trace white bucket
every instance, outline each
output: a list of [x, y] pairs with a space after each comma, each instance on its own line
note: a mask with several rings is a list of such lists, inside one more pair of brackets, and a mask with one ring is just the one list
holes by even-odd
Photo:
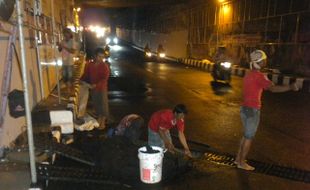
[[156, 153], [145, 153], [147, 149], [145, 148], [147, 147], [142, 147], [138, 149], [138, 157], [140, 161], [140, 178], [142, 182], [150, 184], [155, 183], [157, 183], [161, 181], [162, 173], [163, 155], [164, 157], [163, 149], [160, 147], [155, 146], [151, 146], [153, 150], [157, 150], [160, 152]]

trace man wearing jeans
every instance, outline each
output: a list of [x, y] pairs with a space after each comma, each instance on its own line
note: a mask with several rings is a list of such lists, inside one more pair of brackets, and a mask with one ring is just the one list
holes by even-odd
[[250, 65], [251, 71], [244, 77], [243, 82], [243, 99], [240, 112], [242, 122], [244, 129], [243, 136], [241, 140], [239, 149], [234, 163], [236, 164], [238, 168], [246, 170], [254, 170], [255, 168], [246, 163], [245, 159], [250, 149], [252, 141], [255, 135], [260, 119], [261, 97], [263, 90], [268, 90], [272, 92], [285, 92], [291, 90], [297, 91], [298, 89], [296, 83], [289, 85], [274, 85], [260, 70], [266, 67], [266, 63], [267, 57], [265, 53], [261, 50], [254, 50], [250, 55], [251, 60]]
[[178, 136], [181, 143], [184, 148], [185, 154], [190, 157], [192, 157], [191, 153], [187, 144], [187, 142], [184, 133], [184, 117], [187, 112], [185, 105], [181, 104], [177, 104], [173, 110], [169, 109], [167, 109], [161, 110], [156, 112], [152, 115], [148, 125], [148, 144], [151, 146], [158, 146], [163, 148], [167, 148], [169, 152], [173, 153], [175, 152], [175, 148], [172, 142], [172, 140], [170, 134], [170, 129], [174, 127], [176, 127], [178, 131]]

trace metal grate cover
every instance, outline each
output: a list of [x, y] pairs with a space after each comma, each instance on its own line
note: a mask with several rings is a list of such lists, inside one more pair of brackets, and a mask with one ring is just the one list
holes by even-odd
[[88, 156], [86, 155], [81, 151], [77, 149], [75, 149], [69, 146], [64, 144], [58, 143], [51, 137], [48, 135], [42, 135], [40, 136], [35, 138], [35, 147], [40, 150], [45, 151], [56, 153], [63, 156], [82, 163], [93, 166], [95, 165], [94, 161]]
[[[265, 163], [253, 160], [248, 160], [249, 164], [250, 164], [255, 167], [255, 168], [254, 172], [283, 178], [291, 180], [303, 182], [308, 183], [310, 183], [310, 171], [303, 170], [294, 168], [286, 167], [273, 164]], [[226, 155], [212, 152], [208, 152], [206, 153], [205, 154], [205, 158], [209, 161], [213, 162], [217, 164], [221, 164], [235, 167], [234, 161], [234, 157], [230, 155]]]
[[37, 169], [38, 177], [41, 179], [48, 180], [65, 181], [82, 183], [81, 182], [99, 183], [109, 185], [122, 186], [130, 188], [130, 185], [125, 184], [121, 183], [118, 181], [113, 179], [106, 173], [101, 169], [95, 168], [79, 168], [61, 167], [49, 165], [42, 164], [38, 164], [40, 165], [37, 165]]

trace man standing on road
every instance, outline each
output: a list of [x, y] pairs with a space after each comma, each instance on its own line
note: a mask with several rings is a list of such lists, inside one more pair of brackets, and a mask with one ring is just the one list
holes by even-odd
[[68, 92], [70, 92], [72, 86], [73, 68], [74, 63], [73, 58], [77, 51], [77, 44], [74, 40], [72, 31], [68, 28], [63, 29], [64, 39], [61, 43], [58, 43], [58, 50], [61, 52], [62, 56], [63, 67], [62, 70], [62, 76], [67, 88], [68, 88]]
[[189, 149], [184, 132], [184, 117], [187, 112], [185, 105], [181, 104], [177, 104], [173, 110], [169, 109], [161, 110], [156, 112], [152, 115], [148, 125], [148, 144], [151, 146], [158, 146], [163, 148], [167, 148], [169, 152], [174, 153], [175, 153], [176, 150], [172, 142], [172, 140], [170, 134], [170, 129], [174, 127], [178, 128], [178, 136], [180, 141], [184, 148], [186, 156], [192, 157], [192, 155]]
[[88, 62], [85, 66], [84, 72], [81, 78], [81, 80], [82, 80], [90, 84], [91, 94], [93, 105], [98, 116], [98, 120], [99, 126], [100, 129], [104, 129], [106, 126], [107, 121], [109, 118], [108, 92], [108, 81], [110, 74], [110, 69], [109, 64], [106, 59], [105, 60], [106, 56], [104, 53], [104, 49], [102, 48], [97, 48], [95, 51], [95, 59]]
[[289, 85], [274, 85], [260, 70], [266, 66], [267, 57], [265, 53], [261, 50], [254, 50], [250, 55], [251, 62], [250, 63], [250, 67], [251, 71], [244, 77], [243, 82], [243, 101], [241, 107], [240, 113], [242, 122], [244, 129], [244, 133], [240, 143], [240, 146], [234, 163], [236, 164], [238, 168], [246, 170], [252, 170], [256, 169], [245, 162], [246, 158], [251, 146], [252, 141], [255, 135], [257, 128], [259, 124], [260, 117], [261, 101], [261, 97], [263, 90], [268, 90], [272, 92], [285, 92], [290, 90], [299, 91], [296, 83]]

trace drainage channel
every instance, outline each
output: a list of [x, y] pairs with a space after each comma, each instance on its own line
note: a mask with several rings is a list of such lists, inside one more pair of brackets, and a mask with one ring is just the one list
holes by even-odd
[[82, 182], [95, 183], [108, 185], [117, 186], [121, 186], [127, 188], [131, 188], [131, 186], [126, 184], [124, 184], [116, 180], [112, 179], [110, 175], [100, 169], [96, 168], [80, 168], [60, 167], [44, 164], [40, 164], [38, 165], [37, 166], [37, 170], [39, 179], [44, 180], [52, 180], [59, 181], [76, 182], [80, 183]]
[[[310, 171], [303, 170], [294, 168], [281, 166], [273, 164], [260, 162], [258, 161], [252, 160], [248, 160], [249, 164], [255, 167], [255, 168], [254, 172], [269, 175], [287, 179], [306, 183], [310, 183]], [[235, 167], [234, 161], [234, 157], [230, 155], [226, 155], [218, 153], [212, 152], [206, 152], [205, 155], [205, 159], [214, 163], [229, 166]]]
[[93, 166], [95, 165], [94, 161], [90, 157], [86, 155], [81, 151], [77, 149], [71, 147], [67, 145], [55, 142], [55, 140], [51, 139], [50, 135], [42, 134], [42, 135], [35, 138], [35, 145], [37, 149], [47, 152], [51, 152], [56, 153], [63, 156], [82, 163]]
[[[310, 171], [295, 168], [277, 165], [276, 164], [266, 163], [258, 161], [252, 160], [248, 160], [248, 163], [254, 167], [256, 167], [255, 168], [254, 172], [272, 176], [274, 176], [286, 179], [302, 182], [306, 183], [310, 183]], [[199, 153], [204, 152], [204, 156], [199, 159], [204, 159], [214, 163], [233, 167], [237, 167], [234, 163], [235, 158], [231, 155], [225, 153], [219, 152], [214, 149], [207, 144], [200, 142], [194, 141], [189, 139], [187, 141], [190, 146], [194, 148], [190, 149], [194, 152]], [[176, 139], [178, 138], [175, 134], [171, 134], [172, 138]]]

